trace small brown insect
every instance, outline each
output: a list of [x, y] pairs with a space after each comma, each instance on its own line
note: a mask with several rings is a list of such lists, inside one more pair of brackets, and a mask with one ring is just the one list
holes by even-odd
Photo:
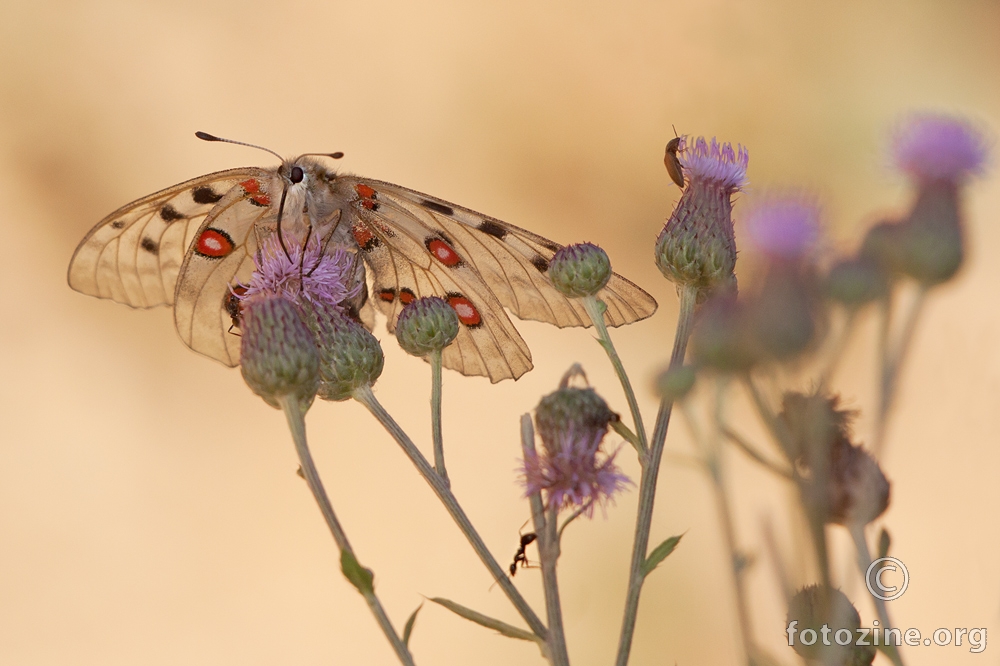
[[679, 136], [669, 141], [666, 147], [664, 159], [664, 163], [668, 173], [672, 180], [683, 190], [685, 184], [682, 167], [677, 156], [681, 140]]

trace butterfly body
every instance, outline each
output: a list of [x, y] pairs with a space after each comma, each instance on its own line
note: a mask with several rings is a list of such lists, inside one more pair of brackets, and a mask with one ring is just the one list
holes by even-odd
[[[561, 246], [535, 234], [465, 208], [393, 184], [334, 172], [317, 159], [302, 156], [272, 169], [249, 167], [214, 173], [188, 181], [126, 205], [101, 221], [80, 243], [69, 266], [69, 285], [80, 292], [142, 308], [172, 304], [178, 333], [189, 347], [233, 367], [239, 363], [239, 305], [233, 291], [250, 282], [256, 254], [265, 238], [277, 233], [283, 246], [318, 238], [323, 252], [345, 249], [360, 256], [356, 276], [362, 282], [370, 272], [372, 286], [346, 307], [371, 329], [376, 309], [386, 316], [390, 333], [401, 308], [417, 297], [442, 296], [456, 311], [462, 326], [457, 340], [444, 351], [444, 365], [468, 375], [484, 375], [494, 381], [518, 377], [532, 367], [529, 349], [507, 316], [504, 307], [520, 318], [545, 321], [561, 327], [587, 325], [589, 320], [581, 302], [568, 299], [555, 290], [547, 276], [548, 261]], [[616, 274], [598, 297], [607, 304], [606, 323], [615, 326], [643, 319], [655, 312], [656, 302], [638, 287]]]

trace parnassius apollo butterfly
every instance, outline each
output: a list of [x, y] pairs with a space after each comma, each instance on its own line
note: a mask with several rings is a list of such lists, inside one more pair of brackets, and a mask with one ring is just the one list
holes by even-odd
[[[281, 229], [280, 239], [319, 237], [328, 253], [343, 247], [364, 259], [356, 264], [358, 280], [366, 280], [365, 265], [371, 273], [369, 285], [348, 309], [371, 330], [376, 308], [385, 315], [390, 333], [403, 306], [417, 297], [436, 295], [449, 301], [462, 323], [458, 337], [444, 352], [443, 364], [466, 375], [487, 375], [492, 382], [518, 377], [532, 367], [530, 351], [504, 311], [505, 307], [519, 318], [543, 321], [562, 327], [590, 324], [582, 302], [567, 298], [554, 288], [546, 274], [550, 259], [561, 246], [536, 234], [434, 197], [388, 183], [334, 172], [313, 156], [300, 156], [273, 168], [244, 167], [200, 176], [130, 203], [105, 218], [81, 241], [69, 265], [68, 280], [74, 290], [141, 308], [172, 304], [177, 331], [188, 347], [232, 367], [239, 364], [240, 338], [234, 327], [234, 288], [249, 283], [260, 241]], [[652, 296], [616, 273], [597, 296], [606, 304], [605, 323], [615, 327], [649, 317], [657, 307]], [[199, 139], [222, 140], [199, 132]]]

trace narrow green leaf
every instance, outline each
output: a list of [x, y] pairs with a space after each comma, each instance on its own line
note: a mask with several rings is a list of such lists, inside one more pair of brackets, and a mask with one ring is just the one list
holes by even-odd
[[667, 557], [671, 554], [680, 541], [684, 534], [668, 538], [654, 549], [642, 565], [641, 570], [642, 575], [645, 576], [651, 572]]
[[878, 549], [878, 558], [880, 559], [887, 556], [891, 543], [891, 539], [887, 530], [883, 528], [880, 533]]
[[417, 615], [422, 607], [423, 603], [421, 603], [413, 612], [405, 624], [402, 639], [403, 643], [408, 647], [408, 642], [410, 638]]
[[539, 638], [529, 631], [521, 629], [485, 615], [444, 598], [429, 598], [433, 602], [441, 605], [464, 618], [480, 625], [494, 630], [505, 636], [522, 640], [540, 642]]
[[373, 593], [373, 572], [361, 565], [350, 551], [346, 550], [341, 550], [341, 566], [342, 572], [351, 584], [363, 595], [368, 595]]

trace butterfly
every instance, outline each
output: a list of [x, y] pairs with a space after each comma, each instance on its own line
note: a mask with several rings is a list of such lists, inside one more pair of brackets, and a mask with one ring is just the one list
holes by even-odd
[[[376, 310], [384, 314], [391, 334], [401, 308], [415, 299], [431, 295], [443, 298], [455, 309], [461, 324], [458, 337], [443, 353], [443, 364], [466, 375], [487, 376], [492, 382], [519, 377], [532, 367], [530, 351], [503, 308], [520, 318], [547, 322], [561, 327], [591, 324], [581, 301], [564, 297], [546, 277], [550, 259], [562, 246], [539, 235], [460, 206], [396, 185], [334, 171], [318, 157], [339, 158], [342, 154], [309, 154], [286, 160], [276, 168], [244, 167], [203, 175], [132, 202], [108, 215], [87, 234], [75, 251], [68, 270], [68, 284], [79, 292], [140, 308], [173, 305], [176, 328], [183, 342], [195, 351], [234, 367], [239, 364], [238, 295], [253, 275], [254, 258], [263, 240], [276, 232], [280, 240], [319, 237], [325, 252], [343, 248], [364, 260], [356, 261], [357, 279], [371, 285], [348, 305], [350, 313], [372, 331]], [[612, 327], [630, 323], [652, 316], [658, 306], [652, 296], [616, 273], [596, 296], [606, 304], [605, 322]], [[199, 132], [200, 139], [249, 145]]]

